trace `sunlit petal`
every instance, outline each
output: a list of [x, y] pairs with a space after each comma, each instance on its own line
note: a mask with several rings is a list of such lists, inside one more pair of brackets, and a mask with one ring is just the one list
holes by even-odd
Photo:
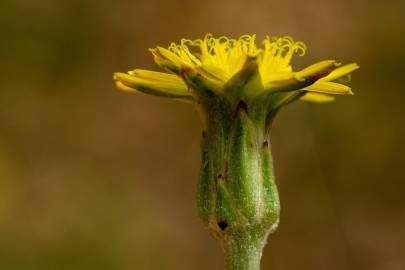
[[332, 82], [327, 82], [319, 81], [309, 86], [302, 89], [303, 90], [310, 92], [315, 92], [328, 94], [343, 95], [353, 95], [353, 93], [351, 90], [351, 88], [345, 85], [340, 84]]
[[335, 100], [335, 97], [333, 96], [328, 95], [324, 94], [311, 92], [312, 93], [307, 93], [299, 99], [302, 101], [312, 102], [317, 103], [324, 103], [331, 102]]
[[317, 77], [318, 79], [326, 75], [327, 75], [339, 65], [335, 60], [325, 60], [314, 64], [307, 67], [302, 70], [295, 73], [297, 79], [300, 80], [305, 80], [306, 78], [313, 77]]
[[127, 91], [129, 91], [129, 88], [148, 94], [165, 97], [176, 98], [181, 98], [192, 99], [192, 97], [188, 91], [187, 87], [183, 81], [177, 79], [173, 80], [160, 80], [156, 78], [152, 80], [139, 77], [132, 75], [118, 72], [114, 74], [114, 79], [119, 82], [120, 89]]
[[359, 68], [358, 64], [356, 63], [351, 63], [335, 69], [328, 75], [320, 79], [322, 81], [333, 81], [346, 76], [348, 75], [355, 70]]

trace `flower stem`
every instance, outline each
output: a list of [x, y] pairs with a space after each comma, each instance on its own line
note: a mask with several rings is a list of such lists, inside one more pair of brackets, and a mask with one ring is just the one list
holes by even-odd
[[226, 258], [226, 270], [260, 270], [260, 263], [262, 254], [262, 250], [264, 246], [263, 241], [259, 241], [256, 239], [254, 239], [249, 233], [243, 232], [241, 234], [230, 237], [227, 242], [224, 246]]

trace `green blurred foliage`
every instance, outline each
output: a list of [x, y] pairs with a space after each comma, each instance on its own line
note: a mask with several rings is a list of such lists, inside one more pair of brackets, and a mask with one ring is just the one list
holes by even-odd
[[148, 96], [124, 94], [115, 90], [111, 79], [113, 71], [125, 71], [136, 67], [153, 69], [154, 65], [147, 48], [184, 37], [196, 38], [207, 32], [236, 36], [246, 33], [281, 35], [290, 35], [305, 42], [309, 48], [307, 55], [295, 62], [299, 67], [320, 59], [335, 58], [345, 63], [356, 61], [362, 68], [353, 75], [352, 86], [356, 96], [338, 98], [335, 103], [323, 105], [297, 103], [284, 109], [275, 121], [272, 131], [272, 146], [282, 205], [282, 216], [279, 230], [271, 236], [263, 258], [263, 269], [351, 269], [390, 270], [405, 269], [405, 200], [404, 196], [405, 132], [405, 83], [403, 76], [405, 29], [402, 11], [405, 7], [403, 1], [372, 2], [363, 0], [301, 1], [229, 0], [213, 1], [160, 0], [112, 1], [74, 0], [66, 1], [2, 0], [0, 4], [0, 75], [0, 269], [40, 270], [69, 269], [223, 269], [221, 249], [199, 222], [194, 199], [199, 165], [200, 122], [194, 109], [187, 105]]

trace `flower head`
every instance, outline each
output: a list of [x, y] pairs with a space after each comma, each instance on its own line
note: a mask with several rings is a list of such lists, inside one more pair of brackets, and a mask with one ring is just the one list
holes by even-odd
[[[125, 91], [138, 91], [154, 95], [190, 101], [196, 101], [193, 92], [197, 86], [193, 77], [200, 77], [200, 84], [210, 85], [212, 90], [223, 91], [233, 88], [230, 94], [238, 98], [255, 96], [264, 92], [278, 91], [299, 92], [301, 100], [319, 102], [330, 101], [334, 99], [331, 95], [352, 95], [350, 87], [336, 82], [343, 77], [346, 77], [359, 66], [355, 63], [342, 66], [334, 60], [325, 60], [314, 64], [300, 71], [293, 71], [291, 60], [294, 54], [305, 55], [306, 47], [304, 43], [295, 41], [290, 37], [266, 37], [262, 42], [262, 47], [256, 46], [256, 35], [244, 35], [237, 39], [222, 37], [216, 38], [208, 33], [204, 38], [195, 40], [183, 39], [179, 44], [173, 43], [167, 49], [159, 46], [150, 50], [154, 57], [155, 62], [169, 73], [162, 73], [138, 69], [125, 73], [115, 73], [114, 78], [118, 87]], [[246, 84], [256, 77], [255, 85], [241, 89], [241, 82]]]

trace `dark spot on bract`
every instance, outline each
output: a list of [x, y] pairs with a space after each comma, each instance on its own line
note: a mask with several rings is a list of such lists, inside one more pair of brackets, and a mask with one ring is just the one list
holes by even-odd
[[219, 228], [223, 231], [228, 227], [228, 223], [225, 221], [219, 221], [218, 224]]
[[246, 103], [242, 100], [241, 99], [237, 105], [234, 116], [235, 118], [241, 110], [244, 110], [247, 114], [248, 112], [248, 107]]
[[237, 111], [239, 111], [241, 109], [245, 110], [246, 112], [248, 111], [248, 107], [246, 103], [242, 100], [240, 100], [237, 106]]

